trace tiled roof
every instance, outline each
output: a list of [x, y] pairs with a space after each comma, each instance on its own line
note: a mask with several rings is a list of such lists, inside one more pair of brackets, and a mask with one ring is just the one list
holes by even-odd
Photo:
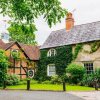
[[0, 38], [0, 49], [3, 49], [5, 45], [5, 44]]
[[79, 25], [74, 26], [70, 31], [66, 31], [66, 29], [63, 29], [55, 31], [52, 32], [44, 43], [41, 47], [41, 49], [54, 47], [66, 45], [81, 43], [87, 42], [100, 40], [100, 21], [96, 22], [94, 22], [85, 24]]
[[30, 59], [31, 60], [39, 60], [40, 55], [39, 48], [38, 46], [27, 45], [23, 44], [18, 44], [20, 45], [22, 49]]
[[40, 54], [39, 47], [37, 46], [35, 46], [23, 44], [16, 42], [4, 43], [1, 39], [0, 41], [0, 49], [4, 49], [5, 50], [9, 49], [12, 45], [16, 43], [17, 44], [18, 44], [28, 57], [30, 60], [39, 60]]

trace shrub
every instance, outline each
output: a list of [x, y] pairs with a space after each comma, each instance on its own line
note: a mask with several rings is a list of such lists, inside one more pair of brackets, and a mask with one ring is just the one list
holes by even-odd
[[7, 75], [6, 84], [9, 85], [17, 85], [19, 82], [20, 81], [18, 76], [14, 74], [9, 74]]
[[81, 81], [81, 85], [93, 87], [95, 83], [95, 80], [98, 84], [100, 88], [100, 68], [98, 68], [94, 70], [96, 71], [90, 74], [85, 74], [83, 80]]
[[26, 85], [27, 84], [27, 80], [22, 80], [17, 84], [20, 85]]
[[41, 83], [43, 84], [51, 84], [52, 82], [48, 80], [47, 80], [43, 82]]
[[75, 84], [79, 83], [83, 78], [83, 77], [85, 73], [86, 72], [84, 67], [80, 65], [74, 64], [70, 64], [66, 69], [67, 74], [69, 78], [69, 82]]
[[80, 81], [80, 85], [85, 86], [93, 87], [93, 75], [91, 74], [87, 75], [89, 74], [85, 74], [81, 82]]
[[36, 80], [32, 79], [31, 82], [31, 84], [37, 84], [39, 82]]
[[[27, 80], [29, 79], [23, 79], [17, 84], [22, 85], [27, 85]], [[30, 79], [31, 84], [37, 84], [39, 82], [35, 80], [33, 80], [35, 79]]]
[[60, 77], [57, 75], [53, 76], [51, 78], [51, 83], [54, 84], [58, 84], [62, 83], [62, 81], [61, 77]]
[[8, 59], [5, 54], [5, 51], [4, 50], [0, 50], [0, 86], [2, 86], [3, 81], [7, 80], [6, 79], [7, 73], [7, 69], [9, 64]]

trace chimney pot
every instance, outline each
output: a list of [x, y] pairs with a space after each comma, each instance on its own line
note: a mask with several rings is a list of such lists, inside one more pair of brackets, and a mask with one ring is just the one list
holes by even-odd
[[74, 25], [74, 19], [72, 13], [69, 12], [66, 17], [67, 17], [66, 20], [66, 30], [69, 31]]

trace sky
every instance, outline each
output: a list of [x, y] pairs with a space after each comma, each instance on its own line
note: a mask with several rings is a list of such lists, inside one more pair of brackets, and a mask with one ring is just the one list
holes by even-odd
[[[100, 21], [100, 0], [58, 0], [61, 2], [61, 6], [66, 9], [70, 12], [72, 12], [74, 17], [75, 22], [75, 26], [76, 25], [82, 24], [89, 23], [97, 21]], [[62, 19], [61, 23], [57, 23], [54, 27], [53, 25], [52, 28], [49, 28], [49, 27], [42, 17], [43, 16], [39, 17], [40, 18], [36, 19], [35, 23], [38, 30], [36, 33], [36, 40], [40, 46], [41, 45], [42, 45], [52, 31], [53, 31], [65, 28], [65, 18]], [[5, 30], [5, 24], [2, 20], [6, 19], [10, 20], [9, 19], [8, 17], [4, 18], [3, 19], [2, 15], [0, 15], [0, 32]], [[8, 26], [7, 24], [6, 27]], [[73, 11], [74, 9], [74, 13]]]

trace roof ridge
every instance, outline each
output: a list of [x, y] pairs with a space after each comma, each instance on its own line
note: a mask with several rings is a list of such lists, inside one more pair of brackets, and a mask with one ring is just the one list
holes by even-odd
[[95, 23], [100, 22], [100, 21], [93, 21], [95, 22], [90, 22], [77, 25], [74, 26], [76, 26], [85, 25]]
[[[100, 22], [100, 21], [93, 21], [95, 22], [90, 22], [77, 25], [72, 26], [74, 27], [84, 25], [95, 23]], [[50, 33], [53, 33], [57, 31], [61, 31], [67, 28], [61, 28], [63, 29], [54, 30]]]
[[[100, 42], [100, 21], [96, 21], [96, 22], [87, 23], [85, 24], [75, 25], [71, 30], [67, 32], [65, 28], [63, 29], [58, 30], [54, 31], [51, 32], [51, 33], [41, 47], [41, 49], [46, 48], [54, 47], [56, 46], [65, 45], [74, 44], [86, 42], [92, 41], [96, 41], [99, 40]], [[94, 33], [96, 34], [93, 34]]]

